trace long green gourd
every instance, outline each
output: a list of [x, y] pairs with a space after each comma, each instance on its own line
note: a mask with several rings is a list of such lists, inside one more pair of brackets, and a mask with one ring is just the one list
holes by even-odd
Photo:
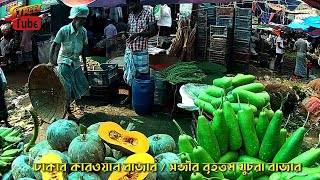
[[291, 115], [289, 115], [287, 119], [287, 121], [283, 128], [280, 130], [279, 143], [278, 147], [279, 151], [280, 149], [286, 141], [287, 140], [287, 136], [288, 132], [287, 133], [286, 127], [290, 119]]
[[220, 158], [220, 151], [218, 141], [216, 136], [208, 120], [202, 115], [201, 114], [198, 118], [196, 135], [197, 133], [197, 140], [198, 144], [206, 150], [206, 153], [207, 151], [216, 163]]
[[209, 113], [210, 114], [214, 114], [212, 113], [216, 110], [211, 104], [199, 99], [195, 99], [194, 102], [194, 104], [198, 107], [200, 108], [198, 109], [204, 110], [204, 111]]
[[192, 137], [191, 137], [185, 133], [179, 125], [174, 119], [173, 121], [174, 123], [178, 129], [180, 133], [179, 137], [178, 142], [179, 153], [188, 153], [192, 161], [193, 159], [192, 155], [193, 149], [193, 147], [190, 141], [190, 137], [192, 140]]
[[221, 106], [215, 111], [214, 112], [214, 118], [212, 124], [211, 123], [212, 129], [218, 141], [220, 152], [220, 154], [225, 154], [228, 150], [228, 131], [225, 118], [224, 119], [222, 108], [221, 110]]
[[264, 112], [266, 111], [261, 111], [259, 115], [259, 116], [256, 126], [256, 132], [260, 143], [261, 143], [265, 135], [265, 133], [268, 127], [269, 123], [269, 121], [266, 113]]
[[228, 133], [228, 138], [229, 148], [232, 152], [233, 151], [240, 149], [242, 145], [242, 140], [241, 133], [239, 125], [238, 120], [234, 111], [232, 107], [230, 102], [226, 101], [224, 101], [222, 111], [223, 109], [223, 114], [226, 120], [226, 123], [228, 132], [232, 132], [233, 133]]
[[299, 153], [301, 148], [304, 136], [307, 131], [307, 130], [305, 127], [306, 122], [308, 121], [309, 115], [310, 114], [308, 111], [308, 115], [303, 127], [298, 128], [287, 140], [278, 152], [274, 158], [272, 162], [275, 163], [286, 163], [288, 162], [297, 156], [298, 156]]
[[193, 142], [192, 140], [194, 148], [193, 151], [194, 163], [198, 163], [199, 164], [199, 168], [202, 173], [204, 176], [209, 178], [213, 177], [224, 178], [224, 177], [223, 173], [219, 171], [217, 172], [211, 171], [209, 172], [204, 169], [205, 164], [210, 163], [215, 163], [215, 162], [205, 149], [197, 144], [194, 140]]
[[[255, 126], [254, 119], [254, 115], [252, 109], [249, 107], [248, 107], [243, 110], [238, 111], [238, 119], [241, 132], [244, 146], [247, 153], [249, 155], [254, 157], [255, 156], [259, 153], [259, 140], [256, 133], [254, 126]], [[239, 96], [237, 96], [239, 104], [240, 107], [240, 103]]]
[[227, 152], [221, 156], [220, 161], [219, 159], [218, 163], [227, 163], [236, 162], [238, 160], [239, 156], [238, 152], [236, 151], [231, 151]]
[[282, 107], [281, 105], [280, 109], [275, 112], [275, 114], [270, 122], [270, 123], [267, 129], [264, 137], [262, 141], [259, 153], [259, 158], [264, 161], [267, 162], [271, 162], [278, 151], [278, 145], [280, 133], [281, 125], [282, 124], [283, 112], [281, 111]]
[[231, 87], [232, 85], [232, 77], [226, 77], [226, 76], [221, 78], [215, 79], [213, 81], [213, 85], [214, 85], [218, 87], [226, 89]]
[[320, 158], [320, 148], [318, 148], [318, 147], [320, 143], [320, 134], [319, 137], [319, 141], [317, 145], [309, 150], [299, 155], [288, 162], [289, 163], [301, 163], [303, 167], [309, 167], [315, 164]]

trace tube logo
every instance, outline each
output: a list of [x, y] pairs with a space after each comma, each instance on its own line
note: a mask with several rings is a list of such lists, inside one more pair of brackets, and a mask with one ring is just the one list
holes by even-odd
[[14, 31], [15, 30], [40, 30], [41, 28], [41, 18], [38, 16], [30, 16], [33, 14], [41, 12], [42, 8], [43, 5], [31, 5], [29, 6], [22, 6], [24, 7], [18, 6], [14, 6], [11, 8], [10, 9], [11, 16], [10, 17], [5, 19], [7, 21], [12, 21]]

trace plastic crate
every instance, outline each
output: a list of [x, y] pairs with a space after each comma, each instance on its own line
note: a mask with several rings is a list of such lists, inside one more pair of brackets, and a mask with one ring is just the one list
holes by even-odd
[[252, 20], [250, 19], [244, 19], [236, 18], [235, 21], [235, 29], [239, 29], [250, 30], [251, 32], [252, 28]]
[[216, 8], [216, 13], [217, 17], [233, 17], [234, 15], [234, 8], [232, 7], [220, 7]]
[[215, 26], [211, 25], [210, 28], [210, 37], [228, 37], [228, 28], [225, 26]]
[[225, 26], [229, 28], [233, 28], [233, 18], [225, 17], [217, 17], [216, 21], [216, 25], [219, 26]]
[[203, 18], [203, 17], [207, 18], [208, 15], [207, 8], [200, 8], [202, 9], [197, 9], [197, 12], [198, 18]]
[[236, 8], [235, 11], [235, 16], [236, 18], [249, 19], [251, 20], [252, 18], [252, 9], [250, 8]]
[[233, 50], [234, 52], [238, 52], [249, 53], [250, 51], [250, 42], [246, 41], [234, 41], [233, 44]]
[[90, 86], [93, 87], [107, 87], [112, 83], [118, 80], [118, 64], [101, 64], [99, 69], [99, 66], [95, 67], [94, 70], [89, 70], [87, 71], [88, 77], [88, 81]]
[[208, 58], [209, 62], [216, 63], [224, 65], [228, 64], [227, 63], [228, 57], [228, 53], [225, 51], [218, 51], [210, 49], [209, 51], [208, 49]]
[[202, 36], [205, 35], [206, 37], [207, 31], [207, 27], [199, 26], [197, 29], [198, 36]]
[[234, 32], [234, 39], [238, 41], [249, 41], [250, 43], [251, 38], [251, 34], [252, 32], [248, 30], [246, 30], [236, 29]]
[[216, 16], [208, 16], [207, 21], [208, 26], [212, 25], [216, 25]]
[[211, 37], [210, 40], [210, 49], [218, 51], [223, 51], [227, 49], [228, 49], [228, 39], [226, 38], [215, 37]]

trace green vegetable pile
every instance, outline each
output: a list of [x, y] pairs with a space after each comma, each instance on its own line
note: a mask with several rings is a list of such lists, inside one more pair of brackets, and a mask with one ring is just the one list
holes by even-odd
[[12, 128], [1, 128], [0, 131], [0, 175], [10, 169], [10, 163], [12, 163], [15, 158], [22, 152], [22, 149], [18, 149], [17, 147], [18, 143], [22, 141], [20, 130], [19, 130]]
[[28, 144], [24, 147], [18, 148], [18, 144], [23, 141], [21, 130], [19, 129], [10, 128], [6, 128], [0, 129], [0, 178], [2, 176], [1, 175], [7, 173], [11, 168], [13, 161], [22, 154], [27, 154], [29, 151], [34, 145], [38, 135], [39, 121], [35, 112], [34, 111], [30, 111], [31, 115], [33, 119], [34, 127], [34, 132], [32, 138]]
[[203, 81], [206, 77], [206, 75], [201, 71], [203, 70], [199, 69], [195, 62], [178, 62], [164, 69], [160, 70], [159, 75], [160, 79], [164, 81], [167, 81], [172, 84], [175, 85], [179, 83], [199, 83]]
[[[201, 113], [198, 118], [196, 134], [196, 140], [185, 134], [176, 122], [181, 134], [178, 141], [179, 152], [182, 162], [190, 161], [193, 163], [199, 163], [200, 172], [183, 172], [183, 178], [192, 180], [212, 178], [217, 179], [229, 179], [233, 180], [248, 179], [260, 179], [266, 180], [293, 179], [297, 180], [308, 179], [320, 179], [320, 167], [313, 167], [320, 156], [320, 148], [315, 147], [301, 154], [300, 152], [304, 136], [307, 130], [304, 126], [297, 129], [292, 135], [288, 137], [287, 130], [281, 127], [283, 118], [282, 106], [275, 112], [272, 111], [269, 104], [270, 98], [268, 93], [264, 92], [264, 86], [259, 83], [255, 83], [255, 77], [251, 75], [245, 75], [239, 74], [234, 77], [225, 77], [213, 80], [213, 85], [207, 88], [204, 93], [199, 95], [195, 102], [200, 109], [214, 116], [212, 123]], [[273, 172], [268, 169], [269, 163], [301, 163], [302, 167], [302, 172]], [[204, 163], [236, 163], [236, 171], [228, 170], [224, 172], [212, 172], [203, 171]], [[258, 172], [254, 170], [244, 173], [240, 168], [240, 163], [264, 164], [264, 171]]]

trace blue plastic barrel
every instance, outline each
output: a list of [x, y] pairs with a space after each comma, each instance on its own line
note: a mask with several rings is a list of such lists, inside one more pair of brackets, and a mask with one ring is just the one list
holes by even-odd
[[145, 115], [151, 112], [152, 111], [152, 107], [154, 103], [154, 95], [155, 89], [154, 78], [149, 76], [141, 76], [135, 78], [132, 85], [132, 104], [133, 108], [138, 115]]

